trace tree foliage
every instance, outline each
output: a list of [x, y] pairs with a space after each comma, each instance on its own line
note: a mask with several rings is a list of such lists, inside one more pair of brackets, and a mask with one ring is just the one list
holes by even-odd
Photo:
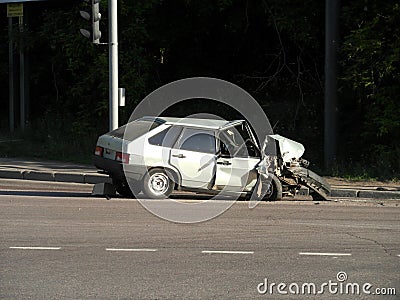
[[[228, 80], [248, 90], [259, 102], [277, 131], [304, 143], [313, 162], [322, 163], [323, 135], [324, 26], [325, 12], [324, 2], [313, 0], [139, 0], [135, 1], [119, 0], [119, 57], [120, 85], [127, 89], [127, 107], [120, 110], [121, 121], [126, 121], [137, 103], [145, 96], [158, 87], [171, 81], [193, 76], [209, 76]], [[400, 150], [397, 142], [400, 132], [399, 103], [399, 32], [400, 9], [397, 1], [363, 0], [343, 3], [340, 12], [339, 150], [338, 165], [359, 165], [371, 174], [384, 174], [388, 177], [398, 176]], [[104, 45], [93, 45], [79, 34], [79, 29], [88, 25], [79, 16], [79, 10], [88, 8], [84, 2], [34, 2], [29, 8], [34, 16], [23, 36], [24, 43], [20, 44], [21, 37], [16, 29], [13, 35], [16, 51], [21, 46], [25, 46], [31, 60], [31, 119], [32, 123], [47, 124], [43, 131], [50, 130], [51, 124], [58, 121], [60, 128], [81, 140], [88, 136], [94, 141], [97, 135], [108, 129], [108, 47]], [[0, 77], [1, 90], [7, 90], [7, 31], [3, 28], [0, 32]], [[100, 5], [102, 14], [101, 26], [102, 42], [108, 41], [107, 18], [107, 1], [102, 0]], [[177, 113], [205, 111], [201, 104], [192, 104], [175, 109]], [[5, 121], [7, 112], [4, 108], [1, 117]], [[217, 106], [206, 109], [222, 110]], [[0, 13], [6, 10], [1, 6]]]
[[[341, 81], [342, 93], [347, 100], [353, 102], [352, 107], [357, 113], [357, 118], [343, 111], [343, 119], [353, 118], [352, 122], [348, 122], [345, 130], [352, 133], [348, 135], [349, 140], [357, 140], [357, 143], [365, 149], [361, 153], [361, 157], [364, 161], [373, 164], [369, 167], [379, 169], [384, 174], [397, 174], [400, 167], [400, 147], [398, 141], [400, 137], [400, 26], [400, 6], [398, 1], [361, 1], [342, 7], [342, 17], [346, 31], [343, 40], [341, 51], [342, 80]], [[358, 156], [360, 150], [354, 147]]]

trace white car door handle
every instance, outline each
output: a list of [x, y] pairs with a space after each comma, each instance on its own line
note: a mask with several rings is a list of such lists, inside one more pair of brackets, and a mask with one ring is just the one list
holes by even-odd
[[176, 154], [171, 156], [179, 158], [183, 158], [187, 157], [182, 154]]
[[217, 162], [217, 164], [224, 165], [230, 165], [232, 164], [228, 161], [224, 161], [222, 162]]

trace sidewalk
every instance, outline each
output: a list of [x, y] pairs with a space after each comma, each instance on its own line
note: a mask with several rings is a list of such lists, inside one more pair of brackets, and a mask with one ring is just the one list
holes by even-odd
[[[89, 165], [77, 164], [54, 161], [35, 160], [31, 159], [9, 158], [0, 158], [0, 178], [34, 180], [63, 182], [82, 183], [93, 184], [105, 182], [111, 182], [111, 179], [106, 175], [98, 173], [96, 167]], [[355, 198], [400, 199], [400, 184], [383, 182], [348, 181], [341, 179], [328, 177], [327, 180], [331, 185], [332, 188], [331, 197], [336, 198], [348, 197]]]

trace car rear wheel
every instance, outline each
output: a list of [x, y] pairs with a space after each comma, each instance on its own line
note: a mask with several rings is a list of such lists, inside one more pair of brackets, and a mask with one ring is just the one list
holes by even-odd
[[152, 169], [144, 175], [143, 184], [143, 191], [148, 198], [159, 199], [167, 198], [172, 192], [174, 186], [173, 182], [168, 175], [163, 169]]

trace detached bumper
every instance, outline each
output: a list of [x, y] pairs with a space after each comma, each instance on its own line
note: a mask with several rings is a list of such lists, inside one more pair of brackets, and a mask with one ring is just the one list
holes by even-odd
[[293, 175], [298, 177], [302, 180], [303, 184], [307, 186], [313, 190], [325, 199], [330, 196], [331, 192], [331, 188], [329, 184], [326, 180], [310, 170], [307, 169], [302, 167], [291, 167], [293, 168], [288, 168], [292, 173]]

